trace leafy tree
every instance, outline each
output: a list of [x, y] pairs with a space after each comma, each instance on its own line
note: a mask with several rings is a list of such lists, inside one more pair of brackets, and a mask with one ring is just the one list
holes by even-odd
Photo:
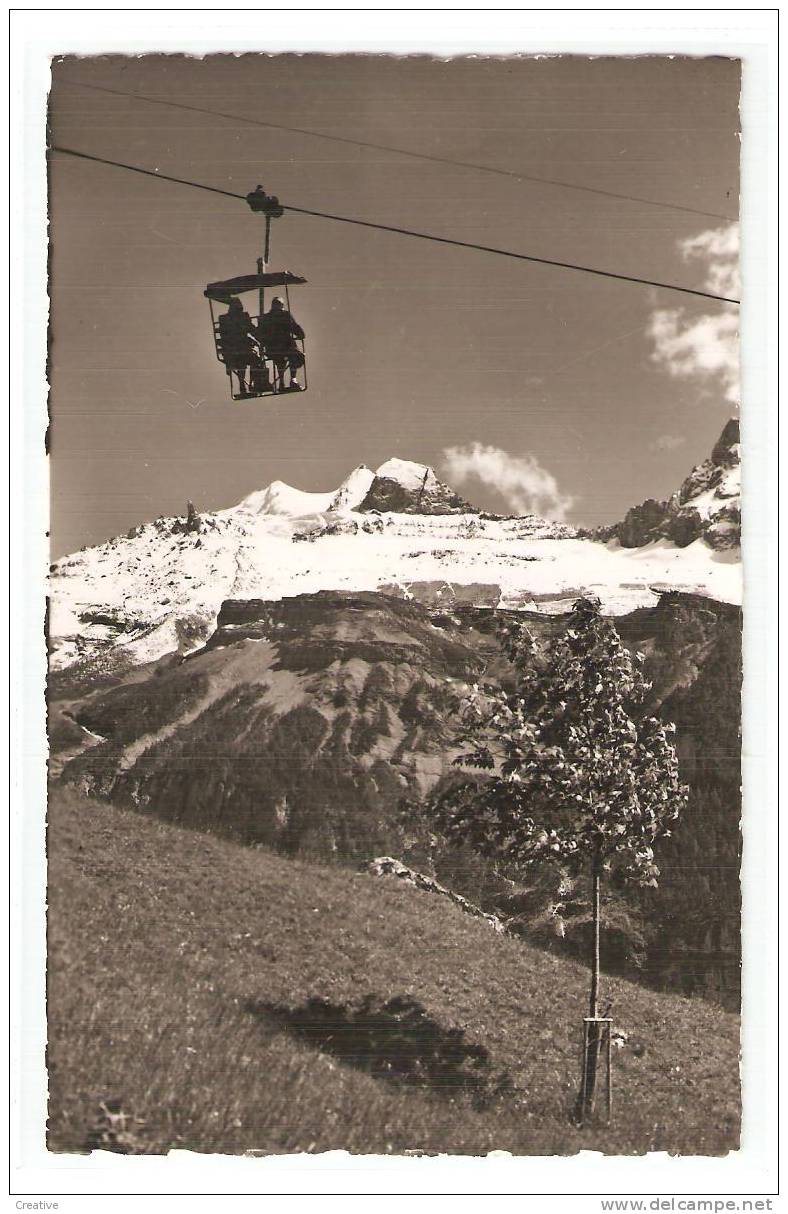
[[[460, 743], [465, 749], [454, 762], [490, 773], [486, 779], [462, 782], [445, 791], [434, 803], [436, 825], [452, 842], [466, 842], [512, 869], [547, 860], [558, 861], [574, 874], [590, 874], [592, 885], [592, 970], [589, 1016], [599, 1016], [599, 953], [600, 893], [603, 874], [613, 871], [644, 886], [656, 886], [659, 872], [654, 860], [653, 843], [669, 834], [686, 800], [671, 734], [675, 727], [646, 714], [645, 703], [650, 686], [642, 674], [643, 655], [632, 655], [623, 645], [612, 622], [602, 617], [598, 599], [578, 599], [567, 626], [543, 648], [523, 624], [509, 623], [502, 631], [503, 644], [514, 670], [513, 684], [505, 688], [478, 685], [465, 705]], [[583, 1112], [591, 1112], [599, 1037], [593, 1032], [589, 1050], [590, 1084], [586, 1081]]]

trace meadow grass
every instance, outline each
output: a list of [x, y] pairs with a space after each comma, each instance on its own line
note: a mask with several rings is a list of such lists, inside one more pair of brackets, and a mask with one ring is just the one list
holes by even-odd
[[[129, 1117], [126, 1149], [157, 1153], [176, 1148], [225, 1153], [347, 1150], [355, 1153], [450, 1152], [480, 1155], [496, 1148], [519, 1154], [571, 1153], [585, 1148], [626, 1154], [658, 1150], [689, 1154], [720, 1154], [737, 1146], [739, 1128], [738, 1017], [703, 1002], [654, 993], [620, 979], [604, 979], [603, 994], [612, 998], [615, 1023], [630, 1034], [630, 1044], [616, 1053], [614, 1125], [577, 1129], [569, 1120], [579, 1081], [580, 1035], [587, 1002], [588, 970], [495, 933], [448, 902], [390, 879], [287, 859], [81, 798], [72, 789], [54, 788], [49, 816], [49, 1148], [56, 1152], [88, 1149], [101, 1102], [112, 1102]], [[315, 998], [354, 1015], [367, 1001], [411, 1000], [444, 1032], [487, 1052], [491, 1076], [506, 1080], [489, 1100], [479, 1101], [461, 1089], [402, 1084], [340, 1060], [287, 1026]]]

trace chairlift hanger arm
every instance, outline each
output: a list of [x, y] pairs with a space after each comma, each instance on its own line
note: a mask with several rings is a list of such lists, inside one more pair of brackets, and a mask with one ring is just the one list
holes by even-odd
[[246, 200], [252, 211], [258, 213], [263, 213], [268, 220], [282, 216], [285, 208], [279, 203], [279, 199], [275, 196], [269, 196], [259, 183], [255, 189], [246, 195]]

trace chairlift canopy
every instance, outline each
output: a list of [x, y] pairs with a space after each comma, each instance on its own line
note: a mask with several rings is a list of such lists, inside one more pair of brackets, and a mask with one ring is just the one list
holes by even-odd
[[273, 287], [305, 284], [307, 280], [288, 271], [280, 271], [267, 273], [243, 275], [223, 281], [208, 284], [204, 292], [205, 297], [215, 302], [229, 304], [232, 297], [248, 292]]

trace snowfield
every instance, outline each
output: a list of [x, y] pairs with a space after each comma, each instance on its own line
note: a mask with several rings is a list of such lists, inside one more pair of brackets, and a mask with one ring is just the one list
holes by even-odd
[[[309, 494], [278, 481], [248, 496], [237, 507], [200, 516], [199, 532], [186, 530], [182, 519], [160, 519], [91, 549], [63, 558], [52, 567], [50, 629], [53, 669], [61, 668], [102, 649], [120, 647], [133, 664], [150, 661], [176, 650], [187, 651], [203, 644], [213, 629], [224, 599], [279, 599], [326, 589], [378, 590], [451, 606], [457, 598], [494, 606], [556, 612], [584, 590], [599, 595], [607, 614], [618, 615], [656, 602], [659, 590], [683, 590], [731, 603], [741, 602], [741, 569], [737, 550], [714, 552], [702, 539], [682, 549], [665, 540], [632, 549], [576, 537], [568, 527], [532, 516], [495, 520], [476, 514], [363, 513], [356, 509], [364, 499], [376, 474], [361, 466], [336, 491]], [[424, 487], [427, 468], [390, 459], [376, 473], [411, 488]]]

